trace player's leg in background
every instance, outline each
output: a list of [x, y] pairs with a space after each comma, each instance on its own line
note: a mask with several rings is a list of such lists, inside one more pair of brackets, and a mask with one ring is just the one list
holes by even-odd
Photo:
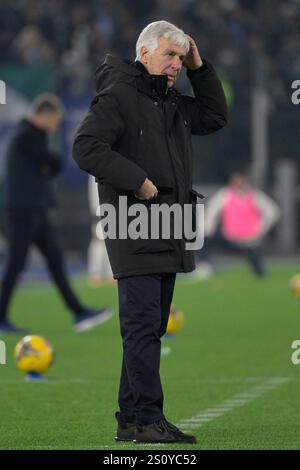
[[216, 233], [210, 236], [205, 237], [204, 244], [200, 250], [195, 253], [196, 269], [195, 276], [200, 279], [206, 279], [213, 275], [214, 271], [214, 265], [212, 259], [212, 253], [215, 249], [226, 246], [226, 242], [225, 242], [224, 238], [218, 230]]
[[243, 250], [246, 258], [252, 268], [253, 272], [259, 277], [264, 277], [267, 273], [265, 268], [262, 254], [262, 250], [261, 246], [255, 246], [257, 247], [246, 248]]
[[84, 309], [83, 305], [82, 305], [71, 287], [67, 278], [63, 256], [60, 248], [54, 234], [53, 229], [48, 219], [47, 215], [44, 212], [40, 219], [39, 226], [34, 242], [46, 260], [48, 268], [57, 287], [66, 305], [75, 315], [81, 313]]
[[266, 272], [263, 260], [262, 249], [260, 245], [251, 246], [247, 246], [241, 243], [228, 241], [227, 239], [227, 246], [244, 257], [251, 267], [255, 275], [262, 277], [266, 275]]
[[107, 254], [104, 240], [98, 239], [95, 234], [91, 239], [88, 249], [87, 258], [87, 264], [89, 281], [91, 285], [96, 287], [104, 283], [113, 282], [113, 277], [110, 265]]
[[30, 245], [32, 240], [36, 222], [36, 215], [34, 211], [30, 211], [23, 209], [15, 209], [13, 210], [7, 210], [6, 215], [8, 241], [7, 244], [7, 258], [5, 263], [0, 296], [0, 324], [8, 319], [7, 318], [9, 305], [19, 276], [25, 266]]
[[66, 305], [74, 316], [74, 327], [75, 331], [80, 332], [88, 331], [96, 326], [105, 322], [111, 318], [113, 314], [113, 310], [109, 307], [93, 308], [85, 306], [79, 300], [72, 288], [67, 278], [63, 256], [54, 234], [53, 229], [45, 212], [41, 218], [39, 227], [34, 242], [45, 258], [50, 272], [55, 283]]

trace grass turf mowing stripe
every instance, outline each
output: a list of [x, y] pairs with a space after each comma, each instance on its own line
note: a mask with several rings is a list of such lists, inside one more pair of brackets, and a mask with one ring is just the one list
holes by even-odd
[[233, 410], [234, 408], [243, 406], [255, 400], [267, 392], [275, 389], [286, 383], [290, 382], [292, 379], [285, 377], [274, 377], [263, 381], [259, 385], [252, 387], [244, 392], [236, 394], [232, 397], [222, 402], [214, 407], [211, 407], [200, 412], [190, 418], [181, 420], [176, 426], [185, 430], [196, 429], [200, 427], [204, 424]]

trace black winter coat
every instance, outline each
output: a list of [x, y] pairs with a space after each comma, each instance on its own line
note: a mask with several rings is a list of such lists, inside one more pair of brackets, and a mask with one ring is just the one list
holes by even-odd
[[[197, 197], [192, 190], [192, 155], [191, 134], [204, 135], [211, 133], [223, 127], [226, 123], [227, 107], [222, 87], [213, 68], [206, 60], [198, 70], [186, 71], [193, 88], [195, 97], [184, 96], [173, 88], [167, 89], [167, 75], [150, 75], [140, 62], [123, 61], [108, 55], [97, 71], [98, 93], [92, 102], [88, 113], [76, 133], [73, 148], [73, 156], [80, 168], [95, 176], [98, 182], [100, 204], [107, 203], [113, 204], [118, 217], [120, 195], [128, 195], [127, 204], [140, 203], [144, 204], [150, 214], [152, 204], [166, 203], [170, 205], [176, 202], [181, 204], [195, 202]], [[110, 261], [115, 278], [133, 275], [163, 272], [188, 272], [194, 269], [194, 252], [185, 250], [185, 239], [162, 239], [106, 239], [106, 245]], [[139, 189], [147, 176], [158, 187], [158, 197], [150, 201], [140, 201], [134, 197], [135, 192]]]

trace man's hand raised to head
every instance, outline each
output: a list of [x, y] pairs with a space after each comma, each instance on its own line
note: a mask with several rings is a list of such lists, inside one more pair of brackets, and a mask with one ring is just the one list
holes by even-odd
[[139, 189], [135, 194], [135, 197], [141, 200], [147, 200], [152, 199], [156, 197], [158, 193], [158, 191], [155, 185], [147, 178], [146, 178], [144, 182]]
[[187, 35], [185, 35], [189, 38], [190, 47], [189, 51], [183, 62], [183, 65], [188, 69], [193, 70], [197, 69], [203, 65], [203, 63], [197, 46], [195, 42], [191, 36]]

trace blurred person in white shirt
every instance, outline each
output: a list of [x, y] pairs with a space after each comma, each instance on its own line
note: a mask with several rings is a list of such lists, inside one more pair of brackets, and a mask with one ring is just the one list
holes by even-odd
[[89, 279], [89, 283], [93, 286], [96, 287], [103, 284], [114, 284], [113, 276], [105, 246], [104, 236], [101, 224], [96, 217], [97, 209], [99, 205], [99, 201], [97, 185], [93, 176], [89, 176], [88, 185], [88, 194], [90, 210], [93, 220], [91, 229], [92, 233], [87, 255], [87, 266]]

